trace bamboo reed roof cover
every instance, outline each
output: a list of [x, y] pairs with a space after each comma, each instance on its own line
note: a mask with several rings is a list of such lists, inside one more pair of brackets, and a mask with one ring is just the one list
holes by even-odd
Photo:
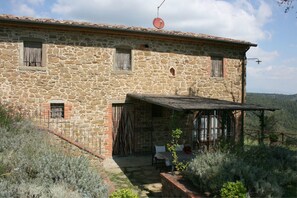
[[141, 100], [150, 103], [168, 108], [181, 111], [184, 110], [243, 110], [247, 111], [260, 110], [266, 110], [273, 111], [278, 109], [273, 108], [269, 108], [257, 105], [251, 104], [245, 104], [234, 102], [223, 100], [207, 98], [196, 96], [189, 96], [167, 95], [160, 95], [140, 94], [136, 94], [127, 94], [127, 96], [133, 98]]

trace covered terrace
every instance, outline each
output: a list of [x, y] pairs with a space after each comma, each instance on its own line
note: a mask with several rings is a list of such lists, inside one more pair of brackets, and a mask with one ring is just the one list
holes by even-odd
[[[244, 130], [243, 126], [244, 122], [244, 111], [257, 111], [261, 112], [261, 124], [264, 134], [264, 112], [277, 110], [274, 108], [267, 108], [262, 106], [250, 104], [246, 104], [197, 96], [162, 95], [142, 94], [131, 93], [127, 95], [128, 101], [136, 105], [134, 113], [136, 117], [141, 118], [140, 112], [138, 110], [142, 109], [141, 104], [151, 108], [150, 113], [145, 119], [150, 120], [150, 122], [145, 122], [149, 125], [150, 137], [150, 144], [152, 149], [154, 145], [165, 144], [169, 142], [170, 135], [168, 135], [172, 129], [170, 122], [179, 122], [179, 127], [185, 132], [182, 144], [183, 143], [189, 144], [194, 149], [199, 148], [210, 149], [217, 144], [217, 142], [223, 139], [236, 143], [243, 144], [244, 134]], [[161, 138], [159, 133], [164, 134], [164, 130], [167, 130], [165, 141]], [[135, 138], [135, 144], [142, 138]], [[177, 120], [173, 120], [174, 115], [178, 115]], [[135, 125], [138, 126], [137, 124], [137, 119], [135, 119]], [[137, 100], [142, 102], [137, 104]], [[137, 127], [136, 127], [135, 133], [137, 134]], [[157, 128], [159, 124], [161, 129]], [[167, 127], [162, 127], [162, 125], [166, 125]], [[138, 122], [142, 122], [139, 118]]]

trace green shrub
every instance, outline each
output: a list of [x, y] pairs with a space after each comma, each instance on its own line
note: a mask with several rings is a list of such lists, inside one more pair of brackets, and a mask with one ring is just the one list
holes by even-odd
[[297, 138], [293, 137], [287, 137], [285, 141], [285, 144], [288, 146], [297, 146]]
[[138, 195], [131, 190], [132, 189], [125, 188], [123, 189], [121, 189], [117, 190], [110, 195], [110, 198], [138, 198]]
[[[49, 135], [44, 132], [37, 129], [27, 122], [14, 123], [14, 127], [9, 129], [0, 127], [0, 159], [1, 172], [5, 171], [9, 167], [10, 172], [9, 176], [0, 177], [0, 197], [60, 197], [107, 197], [107, 187], [104, 185], [103, 180], [97, 172], [91, 169], [87, 158], [66, 156], [48, 143]], [[61, 188], [57, 187], [61, 184]]]
[[[254, 186], [256, 191], [261, 192], [261, 188], [267, 189], [273, 186], [278, 187], [282, 194], [287, 190], [288, 186], [293, 186], [297, 189], [297, 151], [291, 150], [284, 147], [278, 146], [274, 147], [264, 146], [253, 146], [248, 149], [244, 152], [239, 155], [248, 165], [260, 168], [264, 170], [265, 175], [263, 175], [263, 179], [259, 180]], [[266, 184], [263, 183], [263, 180], [269, 182]]]
[[6, 108], [1, 104], [0, 105], [0, 127], [6, 127], [12, 124], [13, 120], [13, 119]]
[[214, 152], [216, 153], [208, 153], [202, 154], [197, 157], [191, 162], [190, 163], [187, 170], [185, 174], [193, 183], [193, 184], [199, 188], [201, 192], [210, 192], [214, 194], [218, 194], [221, 187], [226, 181], [230, 181], [229, 174], [225, 174], [222, 171], [225, 162], [226, 164], [231, 161], [231, 158], [227, 154], [219, 152]]
[[186, 174], [189, 179], [199, 188], [202, 193], [208, 191], [218, 195], [218, 191], [225, 182], [241, 180], [248, 189], [251, 196], [258, 197], [281, 197], [288, 186], [296, 186], [297, 176], [297, 158], [296, 151], [292, 151], [282, 147], [276, 147], [254, 146], [244, 151], [237, 152], [236, 154], [224, 153], [220, 152], [210, 153], [200, 155], [190, 163], [189, 167]]
[[0, 127], [3, 127], [10, 128], [13, 124], [14, 123], [19, 121], [22, 120], [22, 117], [20, 113], [16, 112], [13, 108], [8, 106], [9, 105], [4, 105], [0, 103]]
[[12, 198], [16, 198], [18, 197], [18, 193], [17, 188], [18, 188], [18, 184], [12, 183], [11, 182], [6, 180], [2, 178], [0, 178], [0, 197], [2, 198], [7, 197]]
[[247, 191], [242, 182], [238, 181], [234, 182], [228, 182], [224, 184], [220, 191], [220, 194], [222, 198], [246, 198], [247, 196]]
[[184, 163], [180, 161], [179, 161], [176, 149], [178, 145], [179, 140], [182, 134], [183, 133], [181, 129], [177, 128], [178, 129], [172, 130], [171, 135], [171, 139], [170, 143], [167, 143], [167, 148], [169, 152], [170, 150], [172, 157], [172, 163], [177, 170], [179, 171], [183, 171], [187, 168], [188, 164], [189, 163]]
[[285, 170], [286, 171], [291, 171], [289, 170], [297, 171], [297, 151], [295, 151], [288, 149], [284, 147], [276, 146], [277, 147], [261, 146], [252, 146], [247, 149], [243, 152], [236, 154], [239, 156], [246, 162], [249, 164], [256, 166], [262, 167], [265, 169], [270, 170], [276, 172], [281, 169], [282, 173], [283, 174]]
[[41, 181], [26, 182], [18, 184], [13, 183], [6, 181], [1, 181], [0, 184], [0, 197], [8, 197], [17, 198], [21, 197], [32, 198], [42, 197], [47, 198], [49, 197], [54, 198], [79, 198], [83, 197], [78, 191], [74, 191], [69, 185], [65, 183], [51, 184]]
[[273, 134], [269, 134], [269, 138], [270, 142], [273, 142], [271, 143], [276, 142], [279, 140], [277, 139], [279, 139], [277, 134], [275, 133], [271, 133]]
[[8, 170], [6, 169], [8, 169], [3, 163], [1, 159], [0, 162], [0, 177], [6, 176], [4, 175], [7, 174]]
[[288, 185], [296, 184], [297, 179], [296, 164], [296, 156], [294, 152], [288, 151], [282, 148], [272, 148], [270, 149], [266, 148], [253, 147], [246, 151], [234, 154], [218, 152], [202, 154], [198, 156], [190, 163], [185, 175], [189, 178], [196, 187], [202, 192], [210, 192], [214, 195], [218, 195], [224, 183], [229, 182], [241, 181], [248, 189], [250, 196], [255, 197], [281, 197]]
[[52, 183], [56, 183], [63, 182], [69, 184], [75, 190], [87, 197], [97, 197], [100, 195], [106, 195], [107, 191], [106, 192], [106, 187], [103, 182], [100, 176], [94, 171], [90, 169], [89, 163], [87, 159], [82, 157], [78, 158], [69, 157], [55, 153], [56, 152], [49, 152], [46, 156], [42, 156], [36, 160], [32, 166], [33, 170], [37, 173], [36, 176]]

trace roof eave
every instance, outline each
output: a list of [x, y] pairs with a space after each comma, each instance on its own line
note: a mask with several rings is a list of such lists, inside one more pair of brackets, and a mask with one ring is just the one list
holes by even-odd
[[234, 44], [249, 47], [255, 47], [258, 45], [253, 43], [241, 41], [233, 40], [224, 40], [223, 38], [217, 37], [211, 38], [185, 35], [181, 35], [171, 34], [164, 32], [153, 31], [149, 30], [145, 31], [122, 28], [107, 27], [101, 26], [83, 25], [77, 24], [63, 23], [59, 23], [48, 21], [36, 21], [25, 19], [2, 18], [1, 18], [0, 17], [0, 22], [8, 24], [9, 23], [13, 23], [16, 25], [34, 25], [51, 26], [65, 28], [65, 29], [69, 28], [73, 28], [91, 30], [97, 30], [108, 31], [137, 34], [148, 35], [152, 35], [164, 37], [169, 37], [177, 39], [185, 39], [201, 41], [217, 42], [221, 43], [230, 44]]
[[[169, 103], [159, 102], [152, 98], [159, 97], [165, 97], [163, 98], [170, 97], [176, 97], [177, 101], [179, 99], [183, 99], [183, 97], [183, 96], [175, 96], [155, 95], [137, 94], [131, 93], [126, 96], [136, 99], [140, 100], [167, 108], [179, 111], [196, 111], [207, 110], [205, 111], [214, 110], [220, 110], [241, 111], [266, 111], [264, 110], [271, 111], [279, 110], [276, 108], [268, 108], [261, 106], [250, 104], [246, 104], [238, 103], [227, 101], [216, 99], [198, 97], [196, 98], [202, 99], [207, 101], [211, 105], [209, 107], [205, 107], [205, 103], [204, 105], [203, 102], [201, 107], [197, 107], [189, 106], [188, 107], [175, 105], [170, 105]], [[222, 104], [217, 105], [216, 101], [220, 101]], [[184, 97], [188, 97], [189, 96], [185, 96]], [[194, 96], [191, 98], [195, 98]]]

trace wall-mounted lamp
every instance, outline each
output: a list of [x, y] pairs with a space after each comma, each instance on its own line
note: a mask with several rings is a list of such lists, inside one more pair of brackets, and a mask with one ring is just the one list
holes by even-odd
[[257, 58], [246, 58], [246, 62], [248, 60], [255, 60], [259, 65], [262, 61]]

